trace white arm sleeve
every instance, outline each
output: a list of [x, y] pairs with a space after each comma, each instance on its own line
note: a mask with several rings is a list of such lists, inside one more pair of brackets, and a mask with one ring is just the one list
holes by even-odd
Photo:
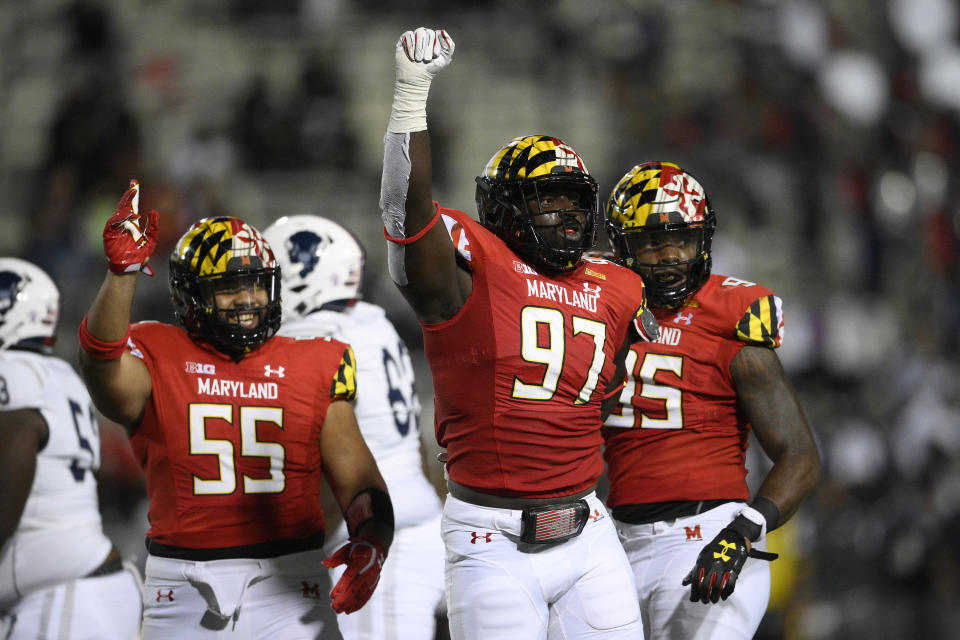
[[[409, 149], [410, 133], [388, 133], [384, 136], [384, 155], [380, 199], [379, 204], [383, 221], [387, 234], [395, 238], [405, 238], [405, 204], [407, 195], [411, 165]], [[406, 286], [408, 282], [405, 270], [405, 256], [404, 245], [388, 241], [388, 268], [395, 285]]]

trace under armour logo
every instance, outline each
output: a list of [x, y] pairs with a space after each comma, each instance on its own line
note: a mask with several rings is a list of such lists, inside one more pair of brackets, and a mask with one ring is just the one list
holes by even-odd
[[726, 554], [728, 550], [736, 550], [736, 543], [729, 543], [725, 540], [721, 540], [719, 543], [722, 548], [721, 552], [714, 552], [712, 556], [716, 559], [720, 559], [724, 562], [728, 562], [731, 558]]
[[688, 527], [684, 527], [686, 534], [686, 541], [695, 540], [702, 540], [701, 529], [699, 524], [692, 528]]
[[677, 312], [676, 316], [674, 319], [674, 323], [684, 322], [687, 325], [691, 325], [693, 317], [693, 313], [691, 312], [685, 315], [681, 312]]
[[480, 541], [487, 543], [492, 542], [492, 532], [488, 532], [483, 534], [479, 534], [476, 532], [471, 532], [472, 537], [471, 544], [476, 544]]
[[604, 514], [601, 514], [598, 509], [594, 509], [592, 514], [588, 516], [590, 520], [595, 522], [605, 517]]
[[601, 290], [601, 285], [596, 285], [595, 287], [591, 287], [589, 282], [585, 282], [581, 284], [583, 284], [584, 292], [588, 295], [596, 297], [599, 297]]
[[162, 599], [166, 599], [171, 602], [174, 601], [173, 593], [174, 593], [173, 589], [169, 589], [168, 594], [163, 594], [159, 588], [157, 592], [156, 602], [160, 602]]
[[302, 581], [302, 597], [311, 597], [319, 599], [320, 597], [320, 592], [318, 583], [309, 583], [305, 581]]
[[281, 366], [275, 369], [271, 368], [269, 365], [265, 365], [264, 369], [264, 373], [265, 377], [269, 377], [274, 374], [281, 378], [286, 377], [284, 372], [285, 368]]

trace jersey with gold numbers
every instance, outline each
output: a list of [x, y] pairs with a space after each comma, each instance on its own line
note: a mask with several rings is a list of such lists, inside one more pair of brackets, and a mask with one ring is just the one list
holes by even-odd
[[129, 350], [147, 364], [154, 388], [143, 419], [130, 441], [145, 471], [150, 501], [148, 538], [163, 544], [192, 549], [214, 549], [312, 537], [325, 527], [319, 500], [321, 473], [320, 431], [331, 402], [354, 399], [356, 392], [355, 364], [351, 347], [335, 340], [275, 337], [237, 362], [193, 340], [179, 327], [146, 321], [132, 326]]
[[645, 308], [642, 278], [633, 272], [603, 259], [585, 259], [575, 269], [552, 276], [537, 272], [509, 249], [504, 242], [461, 211], [442, 209], [443, 221], [462, 260], [468, 262], [473, 275], [473, 292], [457, 315], [446, 322], [423, 326], [425, 353], [434, 378], [437, 442], [448, 449], [447, 469], [450, 479], [480, 491], [499, 495], [545, 498], [571, 495], [593, 486], [602, 471], [601, 404], [615, 373], [615, 356]]
[[714, 273], [695, 295], [678, 309], [652, 309], [660, 325], [661, 336], [655, 342], [633, 344], [626, 360], [628, 375], [619, 404], [605, 422], [606, 456], [610, 481], [609, 507], [681, 500], [746, 499], [749, 494], [746, 482], [745, 457], [750, 426], [739, 411], [729, 367], [733, 358], [745, 344], [778, 348], [784, 332], [781, 300], [761, 285]]

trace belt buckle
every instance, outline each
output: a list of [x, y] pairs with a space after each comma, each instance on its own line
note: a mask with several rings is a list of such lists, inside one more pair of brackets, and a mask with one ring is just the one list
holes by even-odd
[[581, 533], [587, 521], [589, 514], [589, 507], [584, 499], [573, 502], [552, 504], [535, 507], [529, 507], [522, 510], [521, 517], [521, 531], [520, 540], [525, 543], [536, 544], [543, 544], [561, 542], [577, 536]]

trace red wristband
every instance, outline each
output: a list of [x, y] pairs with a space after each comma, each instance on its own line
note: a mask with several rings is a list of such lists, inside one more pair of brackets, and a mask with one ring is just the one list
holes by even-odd
[[79, 339], [79, 343], [82, 349], [91, 357], [98, 360], [108, 360], [120, 358], [125, 350], [129, 336], [129, 329], [124, 337], [118, 341], [109, 342], [100, 340], [89, 333], [87, 326], [87, 318], [85, 315], [78, 330]]
[[405, 238], [397, 238], [390, 236], [385, 226], [384, 229], [384, 237], [389, 241], [397, 244], [404, 245], [412, 243], [420, 239], [430, 230], [434, 227], [440, 218], [440, 210], [437, 205], [435, 216], [426, 226], [413, 236]]

